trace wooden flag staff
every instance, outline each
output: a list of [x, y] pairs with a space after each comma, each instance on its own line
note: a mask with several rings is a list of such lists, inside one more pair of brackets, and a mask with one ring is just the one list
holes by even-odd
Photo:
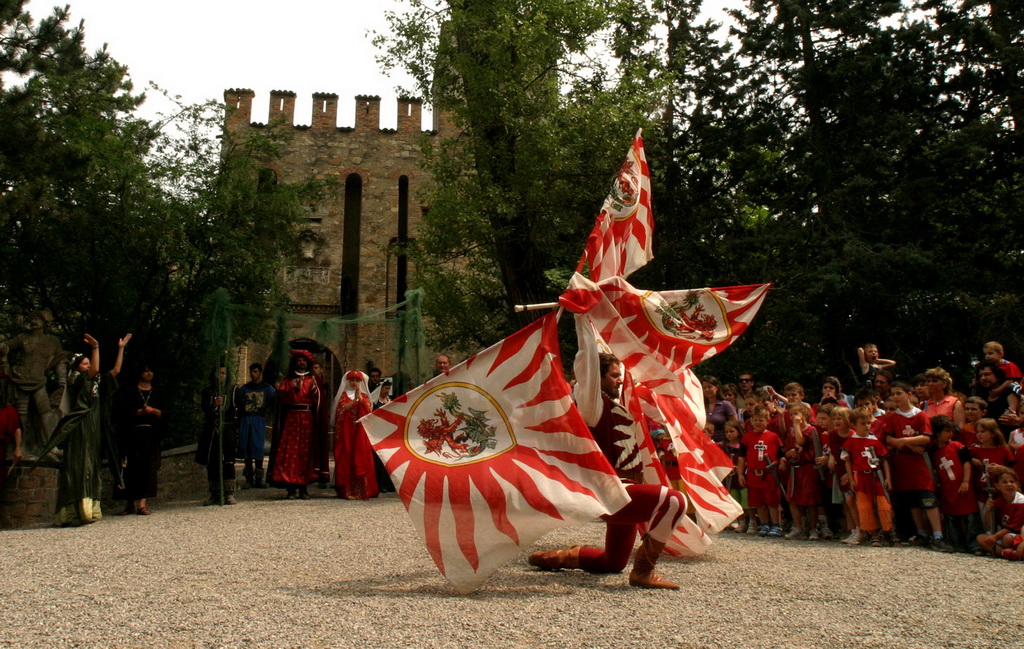
[[558, 302], [554, 302], [548, 303], [522, 305], [514, 305], [514, 311], [518, 313], [518, 312], [538, 310], [555, 308], [559, 306]]

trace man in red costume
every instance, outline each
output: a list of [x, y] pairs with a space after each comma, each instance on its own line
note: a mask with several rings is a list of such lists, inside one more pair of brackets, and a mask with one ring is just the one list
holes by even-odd
[[317, 480], [319, 467], [316, 466], [316, 442], [324, 433], [324, 416], [326, 399], [311, 371], [314, 360], [312, 354], [304, 350], [293, 350], [287, 376], [281, 381], [277, 389], [279, 410], [273, 438], [268, 473], [271, 486], [285, 488], [289, 499], [309, 499], [308, 486]]
[[605, 549], [573, 547], [569, 549], [532, 553], [528, 559], [530, 564], [545, 570], [577, 568], [596, 573], [620, 572], [628, 563], [637, 534], [637, 525], [646, 523], [649, 529], [636, 552], [629, 582], [633, 587], [677, 589], [677, 585], [666, 580], [655, 572], [655, 565], [665, 545], [686, 509], [685, 498], [680, 492], [660, 485], [643, 484], [643, 464], [634, 430], [636, 424], [626, 409], [618, 403], [622, 379], [622, 367], [617, 358], [609, 354], [600, 354], [600, 367], [603, 410], [597, 425], [590, 429], [594, 439], [625, 485], [632, 501], [618, 511], [602, 517], [607, 523]]

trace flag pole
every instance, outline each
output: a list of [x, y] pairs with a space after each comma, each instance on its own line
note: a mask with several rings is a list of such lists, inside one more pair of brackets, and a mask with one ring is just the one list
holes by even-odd
[[556, 308], [559, 306], [558, 302], [553, 302], [547, 303], [521, 305], [515, 305], [514, 308], [515, 312], [531, 311], [535, 310], [550, 309]]

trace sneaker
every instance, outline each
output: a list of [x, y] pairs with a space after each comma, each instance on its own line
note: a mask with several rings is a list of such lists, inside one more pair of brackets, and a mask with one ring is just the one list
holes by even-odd
[[817, 529], [812, 529], [807, 539], [811, 541], [816, 541], [822, 539], [821, 535]]
[[821, 524], [818, 531], [820, 540], [831, 540], [834, 538], [834, 534], [827, 524]]
[[783, 532], [781, 527], [777, 525], [772, 525], [769, 529], [767, 536], [773, 538], [783, 538]]
[[788, 540], [803, 540], [807, 538], [804, 530], [798, 528], [794, 528], [787, 534], [783, 537]]
[[934, 539], [932, 543], [932, 549], [936, 550], [941, 552], [950, 553], [954, 552], [954, 548], [943, 538]]
[[858, 538], [859, 529], [855, 528], [850, 530], [847, 536], [843, 538], [840, 542], [844, 544], [854, 544], [854, 540]]
[[880, 534], [876, 532], [876, 533], [872, 534], [870, 540], [870, 545], [873, 547], [882, 547], [882, 538]]
[[908, 540], [907, 544], [916, 547], [926, 548], [925, 549], [929, 548], [929, 541], [926, 537], [915, 535]]
[[748, 522], [746, 519], [739, 521], [734, 529], [735, 532], [739, 534], [747, 533], [748, 529]]
[[869, 533], [861, 530], [852, 535], [852, 540], [848, 541], [850, 545], [857, 545], [857, 546], [865, 544], [871, 537]]
[[770, 531], [770, 526], [766, 524], [760, 526], [758, 533], [759, 537], [767, 537]]
[[748, 523], [748, 528], [746, 532], [749, 535], [755, 535], [759, 534], [759, 528], [756, 523], [752, 522]]
[[883, 532], [881, 535], [881, 547], [892, 547], [894, 544], [894, 533], [890, 531], [891, 532]]

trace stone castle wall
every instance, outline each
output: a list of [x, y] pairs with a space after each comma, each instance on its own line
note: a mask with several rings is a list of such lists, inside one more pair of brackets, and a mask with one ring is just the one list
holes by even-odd
[[[354, 312], [349, 291], [349, 312], [364, 314], [382, 310], [405, 298], [397, 292], [400, 278], [399, 247], [400, 188], [404, 187], [407, 200], [407, 238], [415, 239], [423, 211], [418, 192], [424, 181], [420, 165], [422, 147], [437, 135], [437, 131], [422, 131], [421, 101], [408, 98], [399, 98], [397, 129], [380, 128], [380, 97], [356, 96], [354, 127], [338, 128], [338, 95], [314, 93], [310, 126], [295, 126], [295, 92], [271, 91], [268, 124], [251, 122], [254, 92], [246, 89], [229, 89], [224, 93], [227, 109], [225, 120], [226, 141], [254, 129], [284, 129], [288, 137], [281, 146], [282, 157], [271, 165], [281, 182], [310, 179], [335, 179], [338, 189], [311, 210], [299, 234], [300, 257], [287, 265], [282, 279], [295, 313], [326, 317], [343, 314], [346, 263], [350, 272], [355, 259], [345, 259], [346, 220], [358, 211], [358, 282], [347, 284], [355, 288]], [[364, 369], [370, 361], [388, 373], [395, 368], [396, 327], [380, 325], [346, 326], [341, 344], [330, 346], [335, 358], [333, 373], [349, 369]], [[309, 338], [315, 325], [293, 319], [291, 339]], [[414, 267], [407, 266], [407, 287], [414, 287]], [[353, 183], [360, 185], [357, 209], [353, 209]]]

